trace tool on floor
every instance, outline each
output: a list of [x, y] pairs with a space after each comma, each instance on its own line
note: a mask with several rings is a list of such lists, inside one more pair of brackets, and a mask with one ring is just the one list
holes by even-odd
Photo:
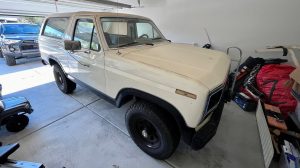
[[5, 125], [7, 130], [11, 132], [18, 132], [22, 130], [28, 125], [29, 119], [25, 114], [31, 114], [33, 111], [31, 105], [27, 99], [23, 97], [11, 97], [13, 98], [8, 98], [1, 100], [0, 101], [0, 126]]
[[0, 144], [0, 167], [4, 167], [19, 168], [45, 168], [45, 166], [44, 165], [40, 163], [36, 163], [24, 161], [20, 161], [8, 159], [8, 157], [16, 151], [20, 146], [18, 143], [2, 146], [1, 142]]

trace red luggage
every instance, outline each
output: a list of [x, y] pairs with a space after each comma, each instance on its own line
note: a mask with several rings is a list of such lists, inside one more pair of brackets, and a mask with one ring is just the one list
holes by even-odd
[[265, 97], [265, 101], [268, 103], [279, 107], [284, 117], [288, 117], [288, 114], [295, 111], [297, 105], [297, 101], [295, 99], [291, 94], [291, 88], [286, 87], [286, 82], [290, 79], [289, 75], [295, 68], [291, 66], [287, 65], [272, 64], [263, 66], [259, 72], [256, 77], [256, 81], [257, 87], [260, 91], [264, 93]]

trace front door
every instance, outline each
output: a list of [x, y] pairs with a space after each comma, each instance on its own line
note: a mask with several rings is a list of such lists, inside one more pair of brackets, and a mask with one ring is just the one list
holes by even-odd
[[99, 37], [98, 31], [94, 17], [88, 17], [84, 16], [86, 17], [81, 17], [75, 18], [72, 40], [81, 42], [81, 50], [79, 51], [70, 52], [70, 57], [69, 62], [70, 72], [69, 74], [73, 77], [90, 86], [102, 92], [106, 91], [105, 90], [105, 83], [104, 60], [104, 53], [101, 47]]

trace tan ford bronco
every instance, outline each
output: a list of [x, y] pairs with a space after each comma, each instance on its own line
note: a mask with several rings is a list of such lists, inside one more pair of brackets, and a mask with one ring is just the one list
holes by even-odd
[[156, 26], [150, 19], [139, 16], [124, 14], [92, 12], [58, 13], [47, 17], [41, 29], [39, 40], [39, 46], [43, 62], [52, 66], [58, 88], [63, 92], [68, 94], [73, 92], [78, 84], [87, 87], [119, 108], [131, 100], [135, 100], [126, 113], [126, 122], [127, 128], [133, 140], [139, 148], [154, 158], [163, 159], [170, 157], [177, 147], [181, 138], [186, 143], [196, 150], [201, 148], [215, 135], [221, 116], [224, 104], [223, 97], [230, 65], [230, 58], [224, 53], [185, 44], [175, 44], [166, 39]]

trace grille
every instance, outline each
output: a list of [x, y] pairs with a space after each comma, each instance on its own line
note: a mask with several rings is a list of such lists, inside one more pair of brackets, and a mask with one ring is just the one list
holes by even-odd
[[211, 112], [216, 108], [220, 101], [223, 93], [224, 88], [223, 85], [214, 90], [209, 94], [206, 106], [206, 109], [204, 113], [203, 118], [204, 118]]
[[21, 45], [21, 47], [20, 45], [21, 50], [25, 50], [38, 49], [38, 44], [34, 42], [36, 41], [33, 40], [24, 40]]
[[21, 45], [21, 50], [27, 50], [34, 49], [38, 49], [38, 46], [34, 45], [23, 45], [22, 47]]
[[35, 44], [34, 40], [25, 40], [22, 42], [26, 44], [27, 43], [33, 44], [34, 42]]

